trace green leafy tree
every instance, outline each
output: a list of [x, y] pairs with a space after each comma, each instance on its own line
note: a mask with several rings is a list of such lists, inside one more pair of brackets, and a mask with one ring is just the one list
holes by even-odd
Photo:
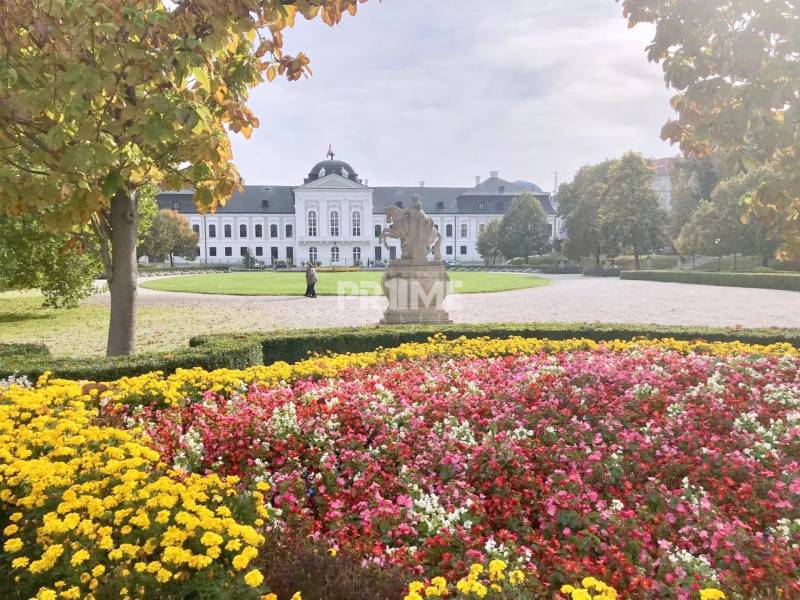
[[596, 268], [600, 268], [600, 258], [603, 251], [599, 226], [599, 212], [606, 196], [609, 171], [614, 161], [607, 160], [601, 163], [582, 167], [578, 172], [572, 182], [561, 185], [558, 192], [559, 215], [564, 219], [568, 239], [564, 246], [564, 252], [569, 258], [578, 259], [588, 256], [595, 256]]
[[502, 254], [500, 231], [500, 219], [492, 219], [479, 234], [477, 244], [477, 250], [486, 263], [490, 265], [495, 265], [498, 259]]
[[308, 57], [283, 54], [283, 30], [294, 24], [296, 16], [318, 17], [332, 26], [347, 12], [355, 14], [359, 0], [214, 0], [77, 0], [50, 2], [6, 0], [0, 9], [0, 213], [11, 216], [34, 215], [50, 230], [63, 233], [89, 225], [95, 231], [112, 298], [107, 355], [130, 354], [134, 349], [137, 268], [136, 254], [138, 202], [143, 188], [152, 185], [165, 189], [193, 188], [195, 204], [204, 212], [222, 205], [242, 183], [232, 160], [229, 131], [249, 137], [259, 122], [246, 104], [250, 88], [282, 74], [292, 81], [308, 73]]
[[598, 212], [598, 218], [601, 243], [609, 252], [618, 252], [629, 249], [634, 255], [636, 270], [640, 269], [640, 254], [656, 251], [661, 248], [665, 240], [664, 232], [667, 218], [665, 211], [661, 208], [659, 198], [654, 189], [654, 173], [640, 154], [629, 152], [613, 164], [609, 169], [605, 200]]
[[525, 192], [514, 200], [501, 222], [499, 227], [500, 247], [503, 255], [507, 258], [525, 257], [542, 254], [550, 249], [550, 237], [551, 227], [547, 221], [547, 217], [539, 201], [533, 194]]
[[57, 234], [48, 232], [41, 221], [29, 216], [18, 218], [0, 216], [0, 279], [6, 287], [14, 289], [40, 289], [44, 297], [44, 306], [56, 308], [74, 308], [79, 301], [92, 293], [94, 279], [102, 270], [94, 238], [88, 231], [79, 231]]
[[679, 144], [685, 153], [700, 157], [717, 153], [725, 157], [732, 172], [753, 172], [766, 165], [776, 176], [761, 182], [744, 198], [748, 209], [767, 226], [769, 239], [780, 240], [780, 258], [800, 258], [800, 98], [800, 76], [797, 59], [800, 36], [800, 4], [794, 0], [709, 0], [689, 2], [670, 0], [621, 0], [630, 26], [640, 23], [655, 24], [655, 35], [647, 50], [649, 59], [662, 64], [666, 83], [678, 92], [671, 101], [678, 117], [667, 123], [662, 131], [663, 138]]
[[717, 170], [711, 158], [698, 159], [694, 158], [681, 158], [676, 161], [671, 177], [672, 195], [671, 204], [669, 212], [669, 233], [673, 240], [678, 237], [682, 228], [690, 219], [699, 206], [702, 200], [710, 199], [712, 193], [719, 181]]
[[167, 209], [161, 209], [154, 217], [150, 228], [140, 248], [140, 252], [152, 260], [160, 262], [169, 258], [170, 265], [174, 267], [174, 256], [179, 256], [189, 260], [194, 260], [197, 255], [198, 234], [193, 231], [187, 219], [178, 212]]

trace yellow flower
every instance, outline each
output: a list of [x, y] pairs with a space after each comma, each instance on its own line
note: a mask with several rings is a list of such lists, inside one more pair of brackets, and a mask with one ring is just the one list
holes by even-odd
[[700, 596], [701, 600], [725, 600], [726, 596], [721, 590], [714, 588], [707, 588], [700, 591]]
[[249, 586], [255, 588], [261, 585], [264, 579], [262, 573], [257, 569], [253, 569], [246, 574], [244, 578], [245, 583]]
[[78, 566], [90, 558], [89, 552], [84, 549], [80, 549], [72, 557], [70, 561], [72, 566]]
[[105, 571], [105, 566], [101, 564], [97, 564], [91, 571], [92, 576], [97, 577], [101, 576]]
[[4, 549], [6, 552], [15, 553], [19, 551], [23, 548], [23, 541], [19, 538], [9, 538], [4, 544]]

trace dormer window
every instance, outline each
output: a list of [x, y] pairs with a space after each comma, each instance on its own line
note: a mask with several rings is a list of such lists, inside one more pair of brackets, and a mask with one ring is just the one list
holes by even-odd
[[270, 207], [270, 203], [269, 200], [263, 198], [261, 204], [262, 208], [267, 209]]
[[319, 175], [317, 175], [321, 178], [325, 176], [326, 175], [326, 171], [325, 167], [322, 167], [319, 172]]
[[346, 168], [343, 167], [341, 170], [341, 175], [345, 178], [349, 178], [349, 174], [350, 175]]
[[505, 187], [504, 185], [500, 185], [498, 189], [500, 194], [504, 194], [505, 192]]
[[396, 201], [395, 204], [395, 206], [399, 208], [403, 208], [403, 202], [401, 201]]
[[484, 211], [486, 210], [486, 206], [485, 201], [479, 201], [478, 206], [478, 210], [480, 211]]
[[444, 202], [440, 201], [436, 203], [436, 209], [439, 210], [444, 210]]

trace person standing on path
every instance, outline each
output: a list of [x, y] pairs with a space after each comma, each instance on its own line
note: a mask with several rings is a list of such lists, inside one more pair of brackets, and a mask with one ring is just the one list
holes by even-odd
[[310, 261], [307, 266], [306, 273], [307, 288], [305, 296], [309, 298], [317, 298], [315, 288], [317, 281], [317, 276], [316, 271], [313, 264]]

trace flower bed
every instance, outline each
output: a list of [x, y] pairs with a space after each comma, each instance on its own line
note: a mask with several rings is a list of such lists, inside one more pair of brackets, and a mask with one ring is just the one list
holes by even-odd
[[517, 339], [434, 341], [370, 353], [336, 356], [237, 371], [182, 370], [166, 378], [156, 373], [99, 386], [62, 381], [43, 382], [35, 389], [13, 386], [0, 395], [0, 518], [5, 538], [0, 573], [16, 579], [21, 596], [75, 589], [80, 597], [99, 588], [104, 594], [200, 593], [202, 597], [257, 596], [267, 592], [261, 571], [270, 577], [264, 539], [308, 541], [330, 552], [408, 576], [407, 599], [448, 594], [515, 598], [588, 597], [577, 582], [605, 598], [699, 598], [701, 589], [720, 587], [732, 598], [793, 597], [800, 593], [800, 357], [790, 345], [759, 347], [733, 343], [548, 341]]

